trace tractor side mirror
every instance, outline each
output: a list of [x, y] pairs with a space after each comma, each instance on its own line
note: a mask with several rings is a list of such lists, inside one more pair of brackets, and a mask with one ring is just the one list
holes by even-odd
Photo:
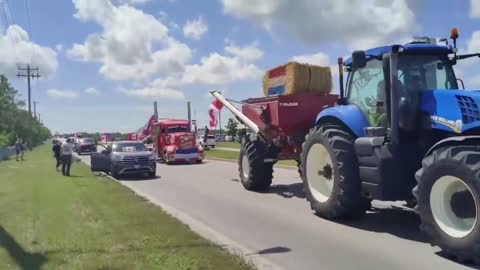
[[352, 54], [352, 66], [355, 68], [363, 68], [366, 66], [367, 62], [365, 51], [361, 51], [354, 51]]

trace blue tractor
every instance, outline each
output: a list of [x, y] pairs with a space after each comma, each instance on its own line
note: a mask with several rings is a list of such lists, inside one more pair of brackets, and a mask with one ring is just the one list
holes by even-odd
[[[385, 46], [362, 51], [355, 51], [347, 61], [339, 60], [341, 97], [338, 105], [324, 110], [317, 117], [316, 125], [306, 136], [301, 156], [301, 173], [307, 197], [313, 210], [322, 217], [329, 219], [361, 216], [371, 205], [371, 200], [395, 201], [406, 200], [414, 207], [421, 219], [421, 229], [429, 238], [432, 244], [437, 245], [449, 255], [459, 260], [480, 263], [480, 123], [480, 91], [468, 91], [463, 89], [463, 81], [456, 78], [453, 68], [459, 60], [480, 56], [480, 54], [458, 55], [456, 45], [459, 30], [453, 29], [451, 35], [452, 45], [444, 38], [445, 45], [436, 44], [427, 38], [402, 45]], [[343, 70], [348, 72], [345, 88], [343, 84]]]

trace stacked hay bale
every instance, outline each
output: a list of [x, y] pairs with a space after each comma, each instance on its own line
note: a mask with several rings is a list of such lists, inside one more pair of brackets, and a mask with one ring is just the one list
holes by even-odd
[[329, 67], [324, 67], [299, 63], [295, 62], [291, 62], [285, 65], [277, 67], [266, 72], [263, 81], [263, 90], [265, 96], [282, 95], [305, 93], [324, 93], [326, 94], [331, 92], [332, 84], [332, 77]]

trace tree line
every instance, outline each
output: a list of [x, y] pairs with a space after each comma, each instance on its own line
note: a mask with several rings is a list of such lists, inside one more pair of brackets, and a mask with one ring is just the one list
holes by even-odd
[[0, 147], [5, 147], [14, 145], [17, 138], [21, 139], [30, 147], [37, 146], [52, 136], [48, 129], [28, 112], [21, 108], [25, 106], [25, 101], [20, 100], [18, 93], [9, 83], [7, 78], [0, 74]]

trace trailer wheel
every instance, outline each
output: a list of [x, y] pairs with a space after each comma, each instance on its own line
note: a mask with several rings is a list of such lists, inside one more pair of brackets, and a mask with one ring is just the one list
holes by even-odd
[[474, 146], [457, 146], [438, 149], [422, 161], [422, 168], [416, 174], [418, 185], [412, 190], [418, 204], [415, 210], [419, 214], [422, 223], [420, 229], [429, 237], [432, 244], [440, 247], [447, 256], [455, 258], [461, 262], [473, 262], [480, 265], [480, 223], [478, 218], [480, 214], [480, 147]]
[[315, 211], [317, 215], [327, 219], [332, 219], [346, 217], [358, 217], [364, 214], [366, 210], [370, 208], [372, 200], [361, 197], [361, 183], [359, 175], [357, 159], [354, 152], [352, 136], [337, 126], [328, 125], [313, 128], [306, 137], [301, 156], [301, 174], [307, 199], [310, 203], [311, 209]]
[[245, 189], [252, 191], [263, 191], [268, 189], [272, 183], [274, 162], [265, 162], [264, 160], [267, 155], [266, 146], [261, 141], [254, 141], [244, 140], [240, 149], [239, 164], [239, 173], [241, 182]]

